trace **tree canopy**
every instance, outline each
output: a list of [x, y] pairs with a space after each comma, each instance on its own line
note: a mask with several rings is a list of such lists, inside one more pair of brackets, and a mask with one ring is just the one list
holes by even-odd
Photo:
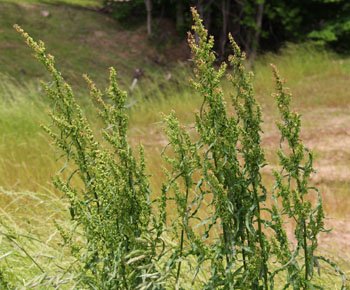
[[350, 2], [345, 0], [215, 0], [104, 0], [104, 10], [124, 24], [147, 22], [148, 33], [152, 35], [152, 28], [157, 29], [155, 22], [152, 23], [152, 18], [167, 18], [174, 22], [180, 35], [184, 35], [190, 29], [190, 7], [196, 6], [210, 34], [214, 35], [218, 41], [216, 50], [220, 56], [224, 56], [227, 48], [228, 33], [232, 34], [239, 44], [247, 53], [249, 57], [254, 58], [258, 50], [275, 50], [288, 40], [296, 42], [308, 40], [313, 40], [319, 43], [326, 44], [339, 51], [350, 51]]

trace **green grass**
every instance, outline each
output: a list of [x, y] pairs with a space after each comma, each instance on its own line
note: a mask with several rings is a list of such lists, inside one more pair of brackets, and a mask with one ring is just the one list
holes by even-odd
[[19, 284], [24, 289], [33, 288], [37, 289], [49, 289], [44, 285], [51, 281], [62, 289], [68, 289], [65, 284], [75, 285], [71, 281], [73, 277], [70, 273], [65, 271], [74, 261], [67, 250], [62, 245], [62, 241], [55, 225], [55, 222], [63, 227], [69, 226], [67, 222], [69, 218], [67, 214], [63, 200], [42, 186], [40, 192], [34, 192], [26, 191], [20, 192], [10, 191], [0, 188], [0, 201], [2, 205], [0, 215], [1, 219], [0, 230], [1, 228], [0, 242], [1, 246], [0, 253], [1, 269], [10, 279], [11, 284], [19, 289]]
[[43, 4], [64, 5], [69, 5], [81, 7], [91, 7], [95, 8], [101, 6], [102, 2], [101, 0], [4, 0], [4, 2], [13, 3], [19, 3], [24, 4], [22, 3], [33, 4]]
[[293, 101], [298, 108], [305, 109], [309, 107], [342, 107], [348, 105], [350, 94], [344, 90], [349, 73], [349, 68], [350, 62], [348, 58], [343, 58], [331, 52], [325, 50], [321, 47], [317, 47], [311, 44], [305, 44], [297, 45], [289, 44], [284, 47], [278, 55], [269, 53], [260, 57], [256, 65], [256, 78], [255, 87], [258, 94], [265, 100], [270, 94], [273, 89], [274, 84], [270, 76], [271, 72], [269, 65], [271, 63], [275, 64], [280, 70], [283, 77], [288, 83], [294, 97]]

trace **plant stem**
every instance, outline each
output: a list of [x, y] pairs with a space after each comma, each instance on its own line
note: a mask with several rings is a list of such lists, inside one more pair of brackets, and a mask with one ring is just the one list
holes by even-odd
[[[181, 268], [182, 261], [180, 259], [178, 266], [176, 277], [176, 288], [177, 290], [179, 286], [178, 282], [179, 284], [179, 279]], [[184, 239], [184, 230], [183, 228], [181, 232], [180, 245], [180, 258], [182, 255]]]
[[264, 287], [267, 290], [268, 290], [268, 286], [267, 267], [267, 261], [265, 245], [263, 240], [262, 233], [261, 217], [260, 212], [261, 212], [260, 207], [260, 205], [258, 197], [258, 194], [255, 183], [253, 187], [254, 193], [254, 195], [257, 208], [257, 212], [258, 228], [258, 233], [259, 243], [261, 248], [263, 261], [261, 262], [263, 263]]
[[[180, 244], [180, 258], [181, 258], [183, 252], [184, 236], [184, 223], [182, 227], [181, 233]], [[178, 266], [176, 277], [176, 289], [178, 289], [179, 285], [179, 280], [181, 268], [182, 261], [180, 260]], [[186, 206], [187, 206], [188, 197], [189, 193], [189, 185], [186, 178], [186, 198], [185, 196]], [[186, 225], [188, 221], [187, 220], [188, 216], [187, 215], [187, 209], [186, 209], [184, 218], [183, 219], [183, 223], [186, 222]]]
[[[309, 261], [308, 257], [307, 240], [307, 227], [306, 222], [303, 211], [301, 214], [302, 225], [303, 227], [303, 246], [304, 254], [305, 272], [305, 280], [308, 281], [309, 279]], [[302, 190], [302, 186], [301, 183], [299, 179], [299, 174], [298, 172], [297, 184], [298, 190], [301, 194]], [[302, 195], [301, 197], [301, 202], [303, 206], [304, 203], [304, 199]], [[305, 287], [304, 285], [304, 289], [307, 289], [306, 285]]]
[[306, 231], [307, 231], [305, 219], [303, 219], [303, 229], [304, 247], [304, 252], [305, 270], [305, 280], [308, 281], [309, 277], [309, 264], [308, 259], [307, 242]]

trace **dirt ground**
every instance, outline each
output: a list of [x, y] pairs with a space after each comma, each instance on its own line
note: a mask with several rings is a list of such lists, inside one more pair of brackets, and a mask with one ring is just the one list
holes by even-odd
[[[335, 252], [341, 253], [341, 257], [347, 265], [345, 266], [350, 269], [350, 108], [344, 108], [340, 109], [326, 109], [313, 112], [304, 116], [309, 124], [305, 136], [305, 143], [311, 149], [315, 150], [319, 158], [316, 155], [315, 166], [317, 172], [313, 179], [315, 183], [319, 185], [323, 184], [330, 185], [322, 187], [326, 190], [322, 192], [325, 203], [334, 204], [332, 208], [325, 206], [327, 211], [326, 226], [332, 230], [329, 234], [325, 233], [320, 236], [320, 247], [331, 254]], [[336, 198], [337, 192], [333, 192], [331, 185], [336, 183], [341, 184], [342, 191]]]

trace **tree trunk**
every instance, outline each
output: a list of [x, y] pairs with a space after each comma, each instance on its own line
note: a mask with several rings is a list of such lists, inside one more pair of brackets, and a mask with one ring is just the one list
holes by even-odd
[[146, 9], [147, 13], [147, 32], [148, 36], [151, 36], [152, 32], [152, 0], [145, 0]]
[[208, 31], [210, 30], [211, 22], [211, 6], [215, 0], [199, 0], [197, 5], [197, 9], [200, 16], [203, 21], [204, 26], [208, 29]]
[[204, 4], [203, 2], [205, 1], [201, 0], [198, 0], [197, 9], [199, 14], [202, 20], [204, 17]]
[[255, 32], [251, 42], [250, 52], [248, 56], [249, 58], [249, 62], [251, 66], [253, 65], [256, 58], [259, 45], [261, 29], [262, 28], [262, 24], [264, 8], [264, 1], [260, 2], [257, 7], [256, 22]]
[[228, 24], [230, 8], [230, 0], [222, 0], [222, 8], [221, 6], [223, 21], [222, 32], [221, 36], [220, 47], [220, 56], [222, 60], [225, 56], [225, 52], [228, 35]]
[[176, 6], [176, 28], [178, 32], [183, 33], [184, 31], [185, 26], [184, 11], [184, 5], [183, 0], [178, 0]]

